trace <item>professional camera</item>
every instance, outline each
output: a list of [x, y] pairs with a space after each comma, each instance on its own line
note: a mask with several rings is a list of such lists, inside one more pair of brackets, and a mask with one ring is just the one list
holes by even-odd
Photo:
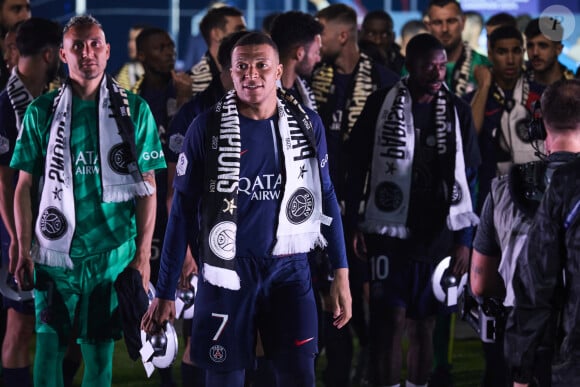
[[466, 285], [461, 299], [459, 308], [460, 318], [467, 322], [476, 332], [484, 343], [494, 343], [499, 335], [504, 331], [507, 316], [507, 312], [500, 299], [489, 297], [485, 297], [477, 298], [472, 295], [468, 285]]

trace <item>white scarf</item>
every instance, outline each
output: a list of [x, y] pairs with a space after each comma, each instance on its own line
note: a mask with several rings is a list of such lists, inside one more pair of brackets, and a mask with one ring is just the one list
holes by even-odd
[[[320, 174], [315, 145], [312, 140], [312, 124], [298, 102], [290, 95], [279, 89], [278, 108], [278, 128], [283, 146], [284, 165], [286, 177], [276, 233], [276, 242], [272, 252], [274, 256], [304, 253], [316, 247], [324, 247], [327, 243], [321, 232], [321, 223], [330, 224], [331, 219], [322, 214], [322, 198]], [[235, 271], [237, 216], [237, 189], [227, 189], [219, 187], [237, 187], [239, 180], [239, 148], [241, 141], [235, 90], [231, 90], [216, 107], [216, 114], [219, 118], [217, 132], [217, 144], [212, 140], [206, 146], [208, 157], [206, 161], [206, 187], [213, 181], [214, 191], [205, 191], [204, 196], [202, 233], [206, 243], [202, 244], [204, 265], [203, 270], [204, 278], [214, 285], [234, 290], [240, 290], [240, 279]], [[209, 128], [208, 138], [216, 138], [216, 128]], [[221, 181], [219, 176], [226, 176], [228, 181]]]
[[212, 80], [214, 75], [212, 71], [210, 54], [206, 53], [197, 64], [194, 65], [191, 69], [192, 86], [193, 94], [199, 93], [203, 91], [208, 87]]
[[[510, 168], [514, 163], [521, 164], [533, 161], [538, 161], [538, 157], [528, 138], [528, 127], [531, 120], [531, 115], [526, 106], [529, 93], [529, 83], [523, 74], [518, 79], [513, 91], [513, 99], [509, 101], [505, 101], [505, 94], [501, 88], [496, 87], [496, 91], [499, 95], [499, 99], [503, 102], [503, 110], [500, 122], [501, 136], [500, 147], [505, 151], [511, 153], [511, 160], [507, 162], [500, 162], [497, 164], [500, 175], [507, 174]], [[543, 150], [543, 142], [540, 142], [540, 151]]]
[[28, 90], [20, 78], [17, 71], [17, 67], [13, 67], [10, 77], [6, 86], [6, 90], [11, 104], [15, 113], [17, 131], [20, 136], [23, 117], [27, 108], [34, 98]]
[[[389, 91], [383, 103], [377, 121], [373, 151], [370, 191], [365, 214], [365, 219], [360, 226], [362, 231], [406, 239], [410, 237], [410, 231], [407, 225], [407, 218], [410, 205], [410, 195], [412, 180], [415, 139], [415, 130], [412, 113], [412, 100], [407, 84], [408, 78], [404, 78]], [[466, 177], [462, 145], [462, 139], [457, 113], [454, 107], [454, 128], [447, 118], [449, 107], [446, 102], [446, 90], [441, 89], [435, 99], [435, 121], [437, 132], [437, 146], [439, 157], [443, 157], [450, 152], [454, 152], [454, 185], [449, 199], [450, 205], [446, 223], [450, 230], [458, 230], [478, 224], [478, 219], [473, 210]], [[452, 150], [452, 139], [456, 144]]]
[[[302, 105], [314, 111], [317, 111], [317, 107], [315, 97], [314, 99], [314, 94], [312, 90], [306, 81], [300, 77], [297, 77], [294, 83], [294, 86], [300, 96]], [[276, 83], [278, 88], [284, 88], [281, 80], [277, 80]]]
[[313, 91], [305, 80], [301, 77], [297, 77], [295, 85], [302, 99], [302, 103], [307, 107], [314, 111], [317, 111], [317, 106]]
[[453, 72], [454, 92], [457, 96], [461, 97], [474, 89], [474, 85], [469, 82], [472, 64], [473, 56], [473, 50], [467, 42], [463, 42], [464, 47], [462, 51], [461, 55], [459, 59], [454, 67]]
[[[50, 131], [45, 166], [44, 177], [38, 216], [35, 228], [37, 243], [33, 249], [33, 257], [36, 262], [50, 266], [74, 268], [69, 254], [76, 224], [73, 166], [70, 145], [73, 96], [71, 82], [66, 82], [61, 88], [53, 104], [54, 111]], [[113, 79], [105, 75], [100, 85], [98, 106], [99, 150], [103, 202], [122, 202], [131, 200], [138, 196], [152, 195], [154, 188], [142, 180], [136, 161], [131, 160], [130, 146], [124, 142], [119, 133], [121, 130], [115, 117], [121, 115], [126, 118], [130, 115], [126, 93]], [[124, 106], [115, 107], [111, 103], [112, 93], [117, 93], [123, 98]], [[107, 79], [111, 82], [111, 91], [107, 85]]]

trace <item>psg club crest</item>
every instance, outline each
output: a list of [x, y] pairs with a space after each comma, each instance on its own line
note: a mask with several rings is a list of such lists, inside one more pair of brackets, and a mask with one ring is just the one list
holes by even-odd
[[451, 204], [454, 205], [458, 204], [462, 199], [462, 195], [463, 195], [462, 191], [458, 183], [456, 181], [453, 186], [451, 200]]
[[532, 118], [527, 117], [524, 119], [522, 119], [516, 122], [515, 128], [516, 134], [521, 141], [527, 144], [531, 143], [530, 137], [529, 134], [529, 126], [531, 119]]
[[301, 187], [294, 192], [288, 201], [286, 212], [287, 217], [290, 223], [295, 224], [300, 224], [308, 220], [312, 214], [314, 209], [314, 196], [311, 191], [303, 187]]
[[235, 257], [236, 249], [236, 243], [235, 238], [237, 227], [235, 223], [230, 221], [225, 221], [217, 224], [212, 228], [209, 234], [209, 246], [212, 252], [218, 257], [225, 260], [231, 260]]
[[61, 238], [66, 232], [68, 228], [68, 224], [66, 219], [63, 213], [59, 211], [56, 207], [46, 207], [40, 218], [40, 230], [43, 236], [47, 239], [52, 240], [56, 240]]
[[111, 169], [119, 174], [129, 174], [128, 162], [130, 153], [129, 144], [121, 143], [112, 147], [110, 151], [109, 150], [108, 161]]
[[225, 361], [227, 356], [227, 352], [225, 348], [223, 346], [219, 345], [215, 345], [210, 348], [209, 353], [210, 359], [216, 363], [221, 363]]
[[380, 210], [384, 212], [392, 212], [398, 209], [402, 205], [403, 201], [403, 193], [400, 187], [394, 183], [390, 182], [381, 182], [377, 187], [375, 193], [375, 199], [376, 207]]

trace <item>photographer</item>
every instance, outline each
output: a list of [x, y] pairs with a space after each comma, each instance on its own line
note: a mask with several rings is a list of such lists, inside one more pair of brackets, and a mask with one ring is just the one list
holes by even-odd
[[[514, 308], [509, 317], [506, 326], [505, 354], [510, 363], [514, 378], [514, 386], [527, 386], [532, 380], [532, 375], [538, 364], [536, 352], [544, 333], [549, 332], [551, 323], [556, 322], [554, 343], [560, 349], [552, 367], [552, 386], [580, 386], [580, 369], [578, 365], [580, 357], [580, 326], [576, 323], [580, 317], [580, 285], [578, 281], [580, 255], [578, 251], [580, 194], [580, 162], [577, 158], [554, 173], [549, 187], [538, 209], [528, 235], [528, 246], [519, 257], [516, 271], [513, 280]], [[547, 130], [546, 149], [550, 152], [570, 152], [577, 155], [580, 151], [580, 80], [575, 80], [559, 81], [548, 87], [542, 96], [543, 121]]]

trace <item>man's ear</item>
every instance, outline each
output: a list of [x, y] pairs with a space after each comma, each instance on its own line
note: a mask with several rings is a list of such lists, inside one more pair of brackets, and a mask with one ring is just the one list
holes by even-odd
[[216, 27], [210, 30], [210, 38], [212, 42], [216, 42], [219, 44], [223, 38], [223, 32], [220, 28]]
[[297, 61], [301, 61], [304, 57], [306, 55], [306, 51], [303, 46], [300, 46], [296, 48], [295, 53], [295, 57]]
[[344, 29], [340, 31], [338, 35], [338, 39], [341, 45], [345, 43], [348, 39], [349, 35], [349, 31], [346, 29]]
[[64, 49], [62, 47], [60, 48], [59, 49], [59, 54], [60, 60], [64, 63], [68, 63], [66, 59], [66, 57]]
[[52, 61], [52, 56], [55, 55], [54, 51], [50, 48], [48, 47], [44, 49], [42, 53], [42, 58], [45, 62], [46, 63], [51, 63]]

